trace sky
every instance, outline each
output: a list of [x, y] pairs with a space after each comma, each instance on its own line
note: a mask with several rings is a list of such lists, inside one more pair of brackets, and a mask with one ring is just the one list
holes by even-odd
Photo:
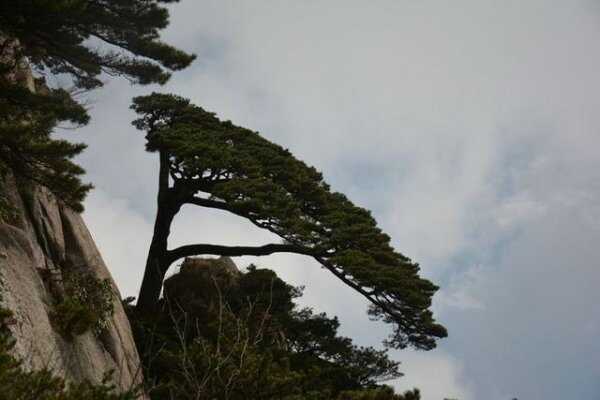
[[[335, 190], [346, 193], [354, 203], [370, 209], [397, 249], [421, 265], [423, 275], [442, 287], [433, 300], [435, 316], [450, 332], [434, 351], [394, 351], [390, 354], [400, 362], [405, 376], [392, 383], [399, 391], [419, 387], [425, 400], [460, 399], [600, 399], [600, 315], [598, 311], [600, 270], [594, 248], [600, 241], [600, 4], [593, 0], [547, 1], [408, 1], [199, 1], [185, 0], [172, 7], [171, 24], [163, 38], [199, 56], [195, 63], [162, 87], [131, 87], [127, 82], [111, 79], [106, 87], [89, 95], [93, 122], [75, 135], [90, 145], [80, 160], [96, 188], [87, 200], [84, 217], [124, 297], [137, 295], [155, 212], [157, 158], [145, 152], [143, 134], [129, 125], [134, 116], [128, 108], [133, 96], [154, 91], [177, 93], [233, 122], [258, 131], [267, 138], [288, 148], [299, 158], [318, 168]], [[278, 255], [269, 257], [236, 259], [241, 268], [251, 262], [273, 269], [292, 284], [306, 286], [303, 303], [341, 318], [341, 331], [361, 345], [379, 346], [390, 330], [383, 324], [369, 321], [364, 300], [310, 260], [298, 255]], [[200, 242], [255, 245], [274, 241], [272, 236], [233, 216], [218, 212], [185, 208], [175, 221], [171, 246]]]

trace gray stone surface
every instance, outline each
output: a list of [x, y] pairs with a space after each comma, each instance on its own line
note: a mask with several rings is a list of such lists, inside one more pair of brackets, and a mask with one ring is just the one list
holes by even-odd
[[[77, 381], [84, 379], [99, 382], [107, 372], [114, 371], [113, 380], [118, 387], [127, 389], [141, 382], [140, 362], [133, 339], [129, 323], [122, 306], [119, 292], [81, 216], [60, 203], [44, 188], [37, 186], [18, 185], [12, 177], [8, 177], [4, 183], [17, 212], [14, 219], [0, 224], [0, 276], [3, 306], [13, 311], [15, 318], [11, 322], [10, 328], [16, 340], [15, 354], [23, 360], [25, 368], [36, 369], [47, 367], [68, 380]], [[61, 267], [66, 265], [74, 266], [101, 279], [109, 279], [112, 283], [114, 295], [114, 313], [105, 332], [98, 337], [91, 332], [66, 340], [54, 328], [49, 317], [55, 297], [60, 295]]]

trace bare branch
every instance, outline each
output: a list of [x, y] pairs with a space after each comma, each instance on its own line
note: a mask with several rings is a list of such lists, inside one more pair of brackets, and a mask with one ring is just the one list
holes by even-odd
[[179, 259], [192, 256], [209, 254], [216, 255], [233, 257], [238, 256], [264, 256], [280, 252], [301, 254], [311, 256], [315, 255], [308, 249], [290, 244], [269, 244], [261, 246], [226, 246], [206, 244], [195, 244], [182, 246], [167, 252], [164, 259], [168, 265]]

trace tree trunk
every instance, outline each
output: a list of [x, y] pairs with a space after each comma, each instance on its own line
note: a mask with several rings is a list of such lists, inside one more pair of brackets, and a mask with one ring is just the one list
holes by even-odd
[[155, 223], [154, 232], [148, 255], [137, 305], [139, 310], [152, 310], [158, 302], [164, 277], [171, 263], [166, 258], [168, 243], [168, 237], [170, 233], [170, 227], [176, 212], [169, 204], [159, 204], [159, 206]]
[[152, 241], [149, 250], [144, 275], [140, 289], [137, 305], [137, 309], [143, 311], [152, 311], [158, 303], [163, 282], [164, 277], [170, 265], [165, 258], [168, 247], [168, 239], [170, 232], [170, 228], [174, 217], [178, 211], [180, 206], [174, 201], [170, 192], [169, 183], [169, 156], [164, 152], [160, 152], [160, 159], [159, 186], [157, 200], [157, 212]]
[[159, 299], [163, 281], [167, 267], [161, 265], [159, 257], [155, 257], [149, 253], [148, 257], [142, 282], [137, 303], [137, 309], [144, 311], [152, 311], [156, 306]]

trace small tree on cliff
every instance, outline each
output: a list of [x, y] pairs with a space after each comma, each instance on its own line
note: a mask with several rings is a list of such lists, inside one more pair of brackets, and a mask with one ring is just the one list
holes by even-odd
[[[184, 257], [206, 254], [226, 256], [267, 255], [279, 252], [297, 253], [312, 257], [346, 284], [367, 298], [371, 303], [370, 313], [396, 325], [388, 344], [401, 348], [409, 345], [423, 349], [435, 348], [435, 339], [447, 336], [445, 328], [436, 323], [429, 308], [437, 286], [418, 276], [419, 266], [390, 247], [390, 237], [379, 229], [369, 211], [355, 206], [342, 194], [331, 191], [319, 172], [297, 159], [287, 150], [263, 138], [257, 133], [218, 119], [214, 115], [178, 96], [161, 94], [135, 98], [132, 107], [141, 117], [132, 124], [146, 132], [147, 151], [159, 153], [158, 205], [154, 231], [137, 306], [143, 310], [152, 309], [158, 301], [164, 277], [171, 264]], [[168, 242], [172, 221], [182, 206], [187, 204], [223, 210], [247, 219], [257, 226], [281, 237], [284, 242], [255, 247], [191, 244], [169, 250]]]
[[[15, 1], [0, 1], [0, 174], [10, 169], [18, 177], [37, 182], [47, 187], [68, 204], [78, 210], [82, 209], [81, 203], [91, 186], [81, 182], [80, 177], [85, 171], [71, 160], [84, 149], [85, 145], [52, 138], [50, 133], [60, 124], [84, 125], [90, 120], [86, 109], [75, 100], [74, 94], [103, 86], [102, 73], [111, 76], [121, 76], [136, 84], [164, 83], [170, 78], [170, 71], [183, 69], [193, 61], [194, 57], [159, 40], [159, 31], [168, 25], [168, 10], [160, 4], [171, 3], [178, 0], [130, 0], [126, 1], [104, 0], [19, 0]], [[68, 90], [45, 87], [44, 76], [71, 77], [72, 87]], [[31, 67], [39, 77], [37, 93], [32, 93], [24, 84], [23, 71]]]

